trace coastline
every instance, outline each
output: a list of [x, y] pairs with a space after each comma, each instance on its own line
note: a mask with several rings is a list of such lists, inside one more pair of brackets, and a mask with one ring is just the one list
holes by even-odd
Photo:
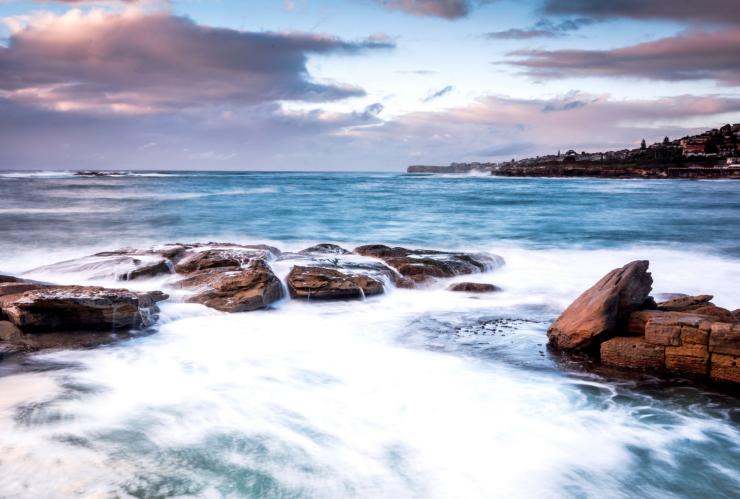
[[482, 173], [502, 177], [543, 178], [586, 178], [609, 179], [676, 179], [699, 180], [740, 180], [740, 167], [715, 167], [696, 164], [686, 165], [606, 165], [598, 163], [578, 162], [580, 163], [556, 163], [541, 165], [504, 165], [481, 169], [459, 165], [451, 166], [414, 165], [407, 168], [406, 172], [410, 174], [463, 174]]

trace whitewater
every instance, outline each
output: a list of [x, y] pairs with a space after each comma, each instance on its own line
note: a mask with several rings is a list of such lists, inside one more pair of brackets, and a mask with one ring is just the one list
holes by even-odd
[[[0, 173], [0, 272], [56, 282], [122, 286], [112, 274], [28, 270], [105, 250], [178, 242], [267, 243], [289, 252], [327, 241], [349, 248], [370, 243], [494, 253], [503, 257], [507, 265], [491, 272], [444, 281], [422, 290], [388, 288], [385, 294], [361, 301], [311, 302], [284, 299], [267, 310], [229, 315], [183, 301], [176, 295], [162, 304], [158, 325], [133, 337], [96, 348], [48, 351], [0, 358], [0, 497], [124, 497], [397, 498], [736, 497], [740, 486], [740, 403], [735, 393], [683, 380], [610, 371], [560, 357], [546, 348], [547, 325], [578, 295], [609, 270], [636, 259], [650, 259], [655, 293], [711, 293], [717, 306], [740, 308], [740, 191], [733, 181], [538, 179], [387, 174], [147, 172], [108, 177], [85, 177], [49, 171]], [[503, 292], [476, 296], [447, 292], [450, 281], [495, 283]], [[169, 277], [124, 283], [135, 290], [159, 290]], [[290, 268], [273, 266], [283, 280]]]

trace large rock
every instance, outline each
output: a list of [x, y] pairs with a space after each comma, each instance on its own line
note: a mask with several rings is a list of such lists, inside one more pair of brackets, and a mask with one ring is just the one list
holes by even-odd
[[424, 283], [436, 278], [445, 278], [483, 272], [493, 269], [503, 264], [503, 259], [497, 256], [481, 253], [476, 254], [438, 251], [421, 249], [410, 249], [399, 247], [391, 247], [377, 244], [357, 247], [354, 252], [361, 255], [380, 259], [390, 266], [396, 269], [400, 274], [416, 283]]
[[560, 350], [577, 350], [584, 349], [609, 337], [616, 329], [618, 325], [625, 323], [631, 313], [641, 307], [648, 297], [652, 287], [652, 277], [648, 271], [649, 261], [634, 261], [621, 268], [613, 270], [577, 298], [549, 328], [548, 335], [550, 344]]
[[188, 274], [204, 270], [218, 268], [226, 269], [227, 268], [236, 269], [247, 266], [253, 260], [267, 260], [272, 258], [276, 255], [272, 251], [279, 251], [275, 248], [261, 245], [250, 246], [200, 247], [189, 249], [175, 267], [176, 273]]
[[269, 266], [262, 260], [253, 260], [243, 269], [233, 270], [208, 270], [197, 273], [177, 283], [180, 287], [198, 290], [197, 294], [189, 298], [188, 302], [200, 303], [212, 308], [226, 312], [243, 312], [265, 308], [283, 296], [282, 285]]
[[711, 379], [715, 381], [740, 384], [740, 356], [712, 353], [711, 358], [710, 375]]
[[347, 273], [331, 268], [304, 266], [294, 266], [287, 277], [287, 284], [291, 297], [296, 298], [319, 299], [355, 299], [383, 293], [384, 289], [382, 281], [368, 275], [359, 273], [355, 274]]
[[107, 279], [114, 278], [120, 280], [130, 280], [153, 277], [163, 274], [168, 274], [172, 272], [174, 265], [171, 260], [162, 256], [155, 251], [145, 250], [124, 249], [100, 253], [71, 260], [64, 261], [33, 269], [26, 273], [32, 275], [41, 275], [66, 273], [79, 275], [81, 279]]
[[603, 342], [600, 346], [600, 357], [603, 364], [614, 367], [637, 369], [662, 369], [665, 365], [665, 353], [666, 347], [647, 343], [642, 337], [616, 337]]
[[152, 324], [158, 311], [156, 302], [166, 299], [167, 295], [160, 292], [144, 293], [137, 293], [122, 289], [80, 286], [46, 286], [37, 289], [0, 297], [0, 306], [5, 317], [25, 333], [34, 332], [46, 332], [58, 330], [101, 330], [144, 327]]

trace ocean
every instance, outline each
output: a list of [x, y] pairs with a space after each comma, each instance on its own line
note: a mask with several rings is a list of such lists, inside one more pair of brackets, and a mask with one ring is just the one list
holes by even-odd
[[[377, 173], [293, 173], [133, 172], [119, 176], [77, 176], [70, 172], [0, 172], [0, 272], [57, 282], [122, 286], [121, 282], [80, 272], [27, 272], [42, 265], [112, 249], [178, 242], [268, 243], [289, 252], [327, 241], [348, 248], [370, 243], [494, 253], [506, 259], [506, 266], [491, 272], [442, 282], [423, 290], [393, 289], [362, 301], [306, 302], [285, 299], [264, 311], [228, 315], [174, 298], [160, 304], [161, 318], [152, 331], [97, 348], [41, 352], [0, 360], [0, 497], [491, 498], [630, 498], [635, 497], [736, 498], [740, 487], [740, 402], [735, 394], [695, 382], [607, 370], [561, 357], [546, 349], [546, 328], [574, 298], [611, 269], [636, 259], [650, 259], [655, 293], [713, 294], [715, 304], [731, 309], [740, 307], [740, 184], [734, 181], [540, 179]], [[476, 296], [445, 291], [448, 283], [462, 280], [495, 283], [503, 292]], [[160, 289], [163, 279], [125, 282], [134, 289]], [[289, 268], [274, 268], [283, 279]]]

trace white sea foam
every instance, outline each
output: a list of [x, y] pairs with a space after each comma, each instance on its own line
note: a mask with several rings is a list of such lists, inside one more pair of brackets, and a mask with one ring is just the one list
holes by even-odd
[[[444, 291], [447, 281], [425, 290], [397, 290], [360, 302], [309, 303], [284, 300], [273, 310], [227, 315], [195, 304], [163, 303], [159, 333], [107, 348], [39, 354], [36, 360], [76, 364], [75, 368], [32, 374], [29, 398], [15, 397], [0, 419], [0, 447], [4, 450], [1, 497], [106, 496], [127, 494], [144, 477], [168, 476], [192, 482], [198, 496], [224, 497], [236, 479], [258, 472], [276, 482], [265, 494], [322, 497], [590, 497], [628, 497], [635, 463], [634, 447], [649, 449], [652, 466], [672, 470], [679, 454], [717, 434], [731, 443], [740, 441], [737, 429], [719, 419], [655, 409], [655, 400], [619, 404], [615, 387], [595, 377], [569, 377], [556, 370], [526, 370], [493, 357], [484, 359], [435, 350], [422, 339], [401, 342], [419, 319], [452, 315], [519, 317], [522, 307], [537, 306], [555, 313], [607, 271], [637, 258], [650, 258], [657, 291], [713, 292], [718, 304], [730, 307], [740, 304], [740, 261], [689, 251], [643, 247], [611, 250], [536, 250], [510, 246], [484, 247], [505, 257], [508, 265], [494, 272], [454, 279], [496, 283], [504, 292], [477, 296]], [[544, 342], [544, 324], [511, 338], [527, 346]], [[33, 424], [18, 424], [19, 404], [41, 401]], [[18, 266], [50, 263], [38, 252], [15, 262]], [[722, 472], [725, 480], [740, 484], [740, 472], [730, 466]], [[656, 485], [643, 484], [640, 495], [659, 496], [665, 493]], [[294, 250], [311, 244], [305, 241], [278, 246]], [[201, 466], [203, 459], [222, 472], [216, 475]], [[651, 421], [658, 417], [670, 418], [660, 425]], [[455, 335], [444, 330], [442, 342]], [[81, 446], [64, 442], [90, 442]]]

